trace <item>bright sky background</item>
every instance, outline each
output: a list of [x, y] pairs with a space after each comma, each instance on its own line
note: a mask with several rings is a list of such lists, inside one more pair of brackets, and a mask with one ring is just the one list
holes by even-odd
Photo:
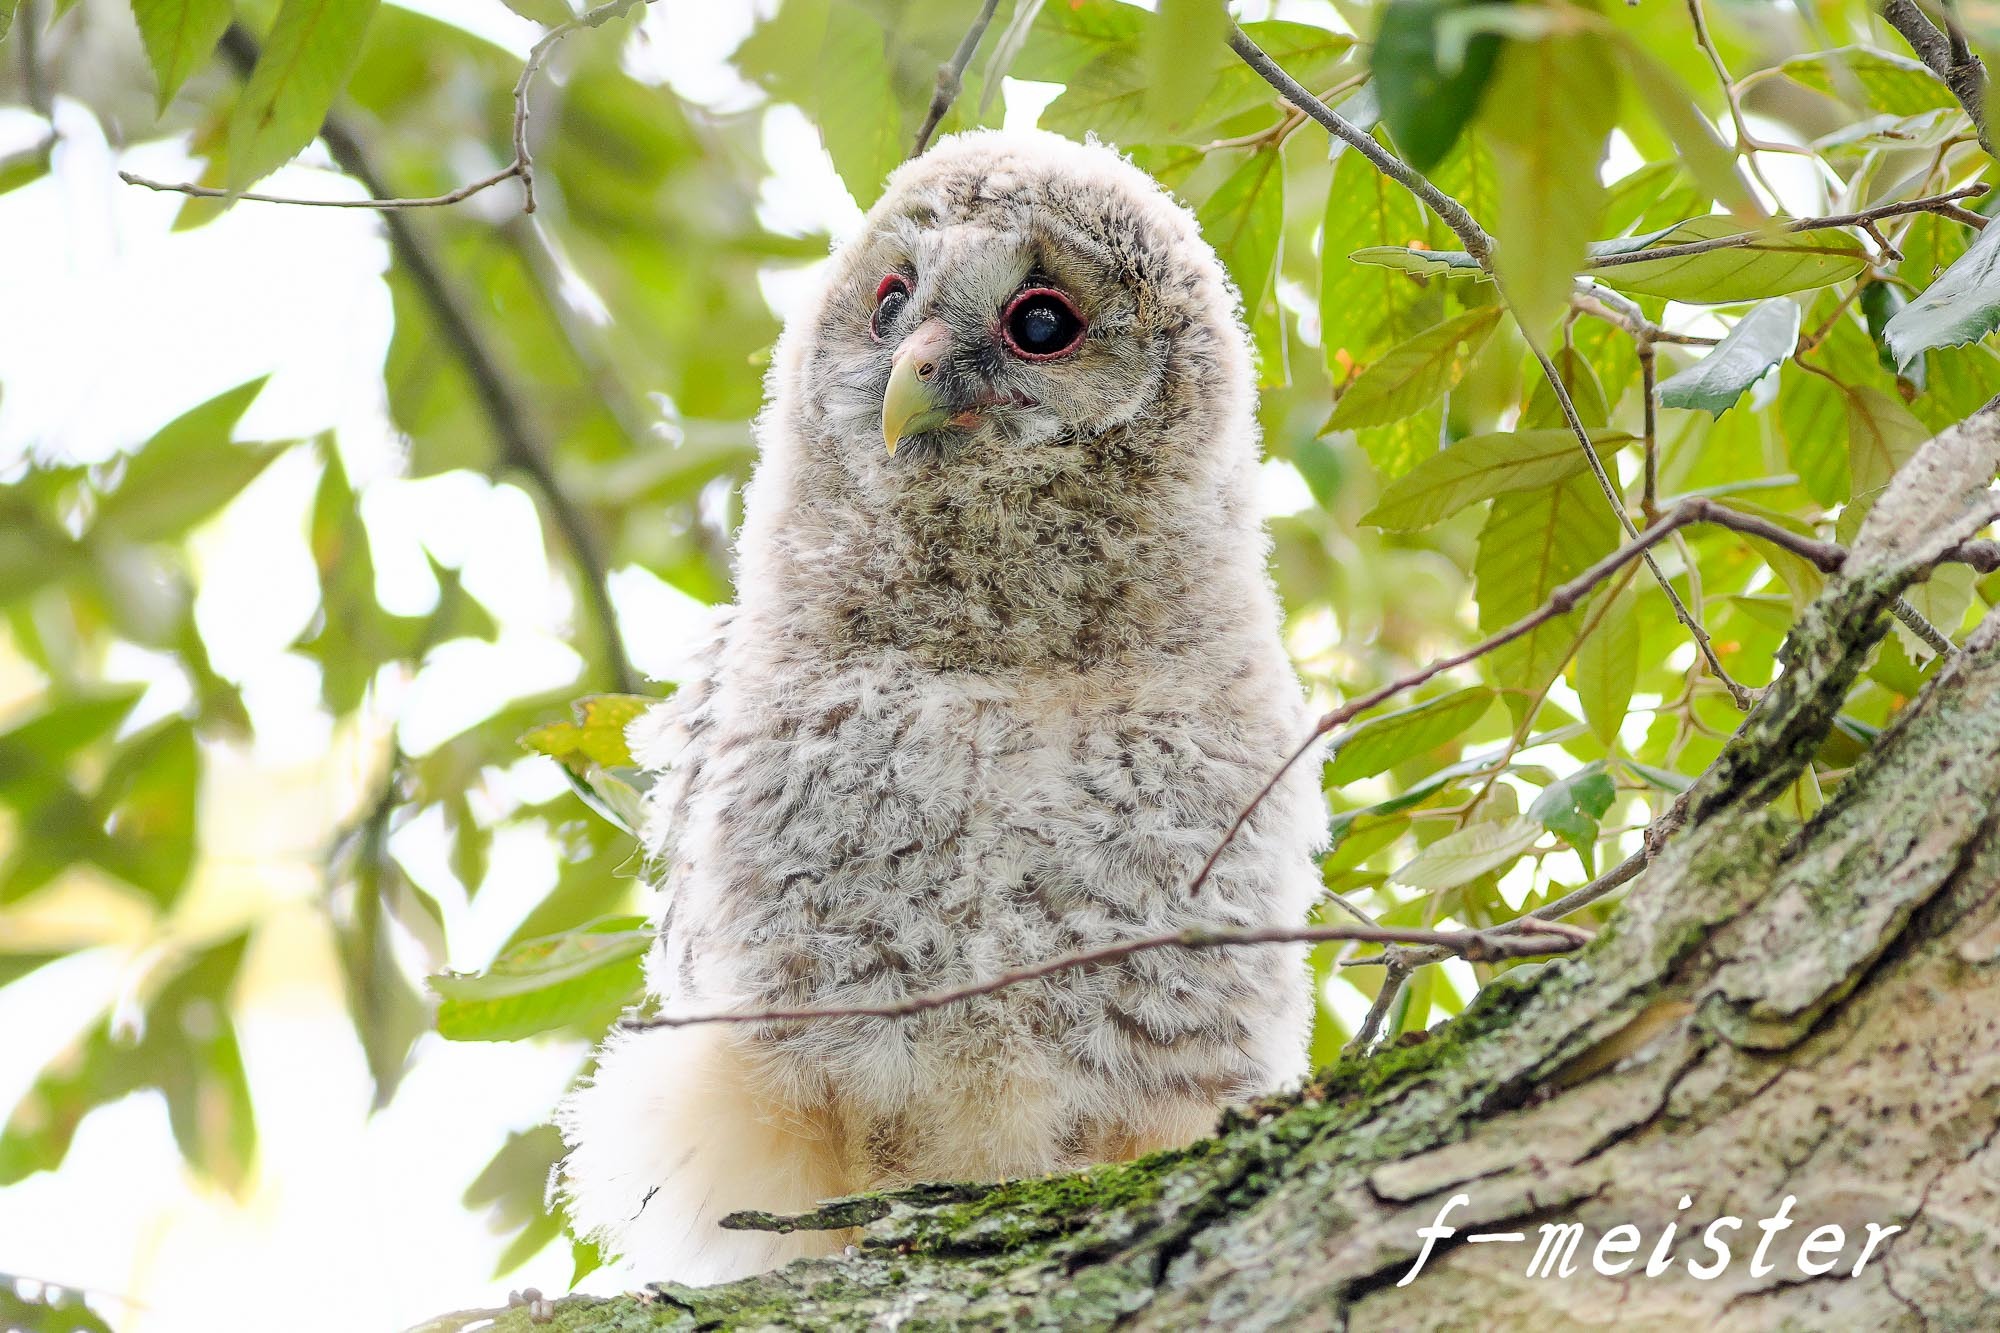
[[[26, 454], [103, 461], [188, 407], [266, 371], [273, 377], [242, 425], [243, 438], [302, 438], [330, 429], [365, 496], [382, 600], [393, 612], [422, 613], [437, 593], [423, 551], [456, 568], [502, 627], [498, 642], [450, 644], [413, 682], [381, 681], [376, 716], [349, 735], [318, 709], [316, 669], [286, 648], [314, 613], [317, 586], [301, 536], [317, 473], [303, 452], [273, 467], [196, 540], [200, 624], [219, 672], [240, 683], [257, 731], [252, 747], [212, 751], [205, 829], [229, 845], [206, 845], [186, 923], [263, 922], [240, 992], [240, 1029], [260, 1130], [258, 1178], [240, 1202], [200, 1184], [182, 1169], [158, 1095], [143, 1093], [87, 1117], [62, 1169], [0, 1192], [0, 1269], [125, 1297], [105, 1305], [120, 1332], [398, 1329], [451, 1308], [503, 1302], [509, 1286], [566, 1290], [570, 1257], [558, 1244], [501, 1284], [487, 1279], [503, 1243], [458, 1198], [506, 1133], [540, 1121], [583, 1053], [564, 1044], [454, 1045], [427, 1037], [394, 1103], [376, 1117], [316, 903], [323, 848], [380, 770], [385, 720], [406, 712], [403, 743], [419, 753], [518, 694], [571, 682], [579, 662], [563, 641], [571, 608], [548, 566], [531, 499], [468, 472], [401, 481], [380, 375], [392, 324], [380, 220], [367, 212], [244, 205], [194, 232], [170, 232], [177, 199], [122, 185], [117, 168], [178, 180], [194, 172], [181, 142], [149, 142], [119, 153], [80, 104], [58, 102], [59, 145], [50, 177], [0, 197], [0, 473]], [[0, 1109], [12, 1106], [39, 1070], [131, 975], [131, 952], [108, 947], [49, 967], [0, 994]], [[631, 71], [708, 104], [741, 109], [758, 99], [723, 62], [755, 18], [755, 3], [657, 5], [627, 52]], [[859, 217], [801, 113], [779, 106], [765, 112], [765, 146], [778, 171], [761, 193], [766, 223], [790, 230], [848, 231]], [[553, 850], [531, 834], [502, 841], [475, 904], [443, 891], [458, 967], [482, 965], [555, 876]], [[612, 586], [640, 668], [664, 671], [698, 606], [642, 569], [617, 571]], [[523, 54], [538, 31], [495, 0], [426, 0], [416, 6]], [[135, 727], [179, 708], [185, 689], [167, 661], [133, 649], [113, 662], [113, 675], [149, 685]], [[27, 704], [40, 682], [0, 644], [0, 724]], [[552, 765], [526, 759], [501, 779], [521, 799], [541, 799], [562, 786]], [[356, 190], [326, 170], [292, 167], [268, 182], [278, 194]], [[1266, 509], [1288, 513], [1310, 502], [1295, 470], [1267, 467]], [[419, 878], [443, 856], [438, 830], [418, 823], [397, 844]], [[90, 898], [93, 928], [144, 925], [114, 889]], [[1008, 81], [1008, 122], [1029, 124], [1051, 90]], [[0, 154], [36, 141], [41, 126], [26, 113], [0, 112]], [[764, 293], [781, 316], [812, 282], [798, 272], [769, 274]]]

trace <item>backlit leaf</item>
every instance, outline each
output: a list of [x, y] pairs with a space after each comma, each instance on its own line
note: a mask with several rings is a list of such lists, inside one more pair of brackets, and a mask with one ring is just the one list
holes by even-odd
[[1328, 767], [1325, 781], [1338, 785], [1374, 775], [1408, 759], [1425, 753], [1463, 734], [1489, 709], [1495, 692], [1483, 687], [1471, 687], [1367, 720], [1341, 742]]
[[438, 995], [437, 1030], [449, 1040], [507, 1041], [563, 1027], [604, 1023], [639, 993], [642, 960], [654, 937], [641, 917], [609, 918], [564, 934], [529, 941], [509, 949], [479, 973], [443, 973], [430, 977], [429, 986]]
[[[1390, 529], [1409, 530], [1425, 528], [1479, 502], [1507, 492], [1538, 489], [1582, 472], [1588, 464], [1573, 434], [1568, 429], [1545, 428], [1469, 436], [1422, 461], [1388, 487], [1362, 522]], [[1593, 440], [1602, 451], [1628, 441], [1631, 436], [1606, 434]]]
[[[1655, 260], [1643, 258], [1592, 263], [1589, 276], [1623, 292], [1658, 296], [1694, 304], [1730, 304], [1773, 297], [1843, 281], [1858, 275], [1867, 264], [1866, 254], [1857, 241], [1841, 232], [1826, 231], [1758, 235], [1744, 244]], [[1643, 256], [1645, 249], [1680, 245], [1727, 236], [1750, 235], [1737, 221], [1721, 214], [1686, 221], [1648, 238], [1647, 246], [1629, 252]]]
[[378, 0], [283, 0], [255, 67], [240, 93], [230, 123], [228, 139], [228, 181], [231, 189], [245, 189], [292, 158], [315, 138], [340, 88], [358, 60], [366, 30]]
[[156, 110], [162, 113], [192, 71], [208, 59], [234, 14], [232, 0], [132, 0], [132, 8], [156, 81]]
[[1498, 323], [1499, 307], [1482, 307], [1459, 315], [1393, 348], [1379, 361], [1367, 368], [1339, 399], [1328, 425], [1331, 430], [1386, 424], [1407, 417], [1427, 406], [1462, 379], [1472, 360]]
[[1408, 888], [1433, 894], [1453, 888], [1512, 864], [1536, 842], [1543, 832], [1540, 821], [1518, 817], [1506, 821], [1476, 823], [1440, 838], [1393, 872], [1392, 879]]
[[1478, 109], [1502, 45], [1498, 34], [1490, 31], [1475, 32], [1464, 44], [1457, 62], [1450, 68], [1441, 67], [1442, 46], [1438, 26], [1441, 16], [1493, 0], [1400, 0], [1383, 6], [1370, 62], [1384, 120], [1403, 156], [1417, 170], [1428, 172], [1443, 159]]

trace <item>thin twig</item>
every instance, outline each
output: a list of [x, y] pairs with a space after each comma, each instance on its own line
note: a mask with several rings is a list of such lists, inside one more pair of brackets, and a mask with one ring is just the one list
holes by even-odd
[[531, 48], [514, 87], [511, 135], [514, 159], [498, 171], [439, 195], [424, 197], [391, 197], [375, 186], [370, 186], [370, 197], [356, 200], [316, 199], [231, 190], [186, 182], [174, 183], [158, 181], [121, 170], [118, 175], [125, 183], [161, 192], [176, 193], [192, 197], [298, 206], [393, 211], [452, 206], [516, 177], [522, 182], [522, 212], [536, 212], [532, 156], [527, 141], [530, 90], [554, 45], [584, 27], [597, 27], [653, 0], [612, 0], [548, 30]]
[[1593, 270], [1666, 259], [1680, 258], [1729, 248], [1764, 249], [1773, 234], [1792, 234], [1850, 226], [1866, 226], [1881, 219], [1926, 212], [1941, 213], [1962, 199], [1982, 196], [1991, 187], [1979, 182], [1943, 194], [1881, 205], [1861, 212], [1797, 219], [1770, 229], [1761, 229], [1684, 243], [1592, 256], [1588, 266]]
[[[1401, 997], [1413, 969], [1393, 962], [1387, 966], [1376, 996], [1354, 1036], [1344, 1049], [1344, 1054], [1363, 1055], [1375, 1046], [1380, 1037], [1388, 1017]], [[1442, 951], [1439, 957], [1450, 957], [1450, 951]]]
[[1640, 333], [1634, 337], [1635, 349], [1641, 373], [1643, 397], [1643, 474], [1641, 512], [1650, 523], [1657, 517], [1658, 473], [1656, 378], [1656, 352], [1653, 338]]
[[910, 157], [920, 156], [928, 147], [931, 137], [961, 92], [963, 72], [973, 57], [997, 9], [998, 0], [983, 0], [981, 7], [950, 59], [939, 66], [932, 95], [925, 118], [918, 131]]
[[1230, 929], [1189, 928], [1076, 951], [1002, 973], [986, 980], [876, 1004], [778, 1007], [761, 1010], [659, 1015], [625, 1020], [621, 1026], [635, 1031], [700, 1025], [812, 1021], [851, 1018], [900, 1018], [934, 1010], [1060, 973], [1117, 962], [1137, 954], [1166, 948], [1202, 949], [1335, 941], [1415, 945], [1441, 948], [1472, 961], [1486, 962], [1575, 951], [1584, 942], [1574, 933], [1544, 927], [1541, 933], [1468, 930], [1406, 930], [1344, 925]]
[[1780, 197], [1756, 162], [1755, 151], [1766, 148], [1808, 154], [1810, 150], [1788, 145], [1767, 144], [1758, 140], [1748, 128], [1734, 83], [1708, 29], [1702, 0], [1686, 0], [1696, 43], [1705, 54], [1720, 83], [1735, 133], [1737, 154], [1755, 179], [1772, 199]]
[[[527, 405], [515, 396], [510, 381], [472, 316], [470, 304], [452, 283], [407, 214], [392, 210], [382, 216], [394, 256], [435, 320], [441, 337], [467, 371], [479, 405], [494, 434], [502, 464], [525, 473], [565, 541], [578, 568], [586, 608], [598, 627], [614, 689], [636, 693], [641, 682], [630, 662], [608, 587], [608, 573], [588, 517], [561, 483], [536, 432]], [[387, 196], [379, 174], [361, 140], [338, 114], [329, 114], [320, 133], [337, 165], [374, 196]], [[232, 24], [225, 32], [220, 47], [244, 75], [254, 68], [259, 54], [258, 42], [241, 24]]]

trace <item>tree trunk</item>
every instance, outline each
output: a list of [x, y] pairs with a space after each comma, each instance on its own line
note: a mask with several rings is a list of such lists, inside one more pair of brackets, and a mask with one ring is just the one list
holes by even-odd
[[[1972, 530], [1970, 502], [2000, 464], [2000, 423], [1988, 412], [1926, 444], [1868, 516], [1852, 555], [1791, 636], [1781, 677], [1688, 798], [1686, 818], [1597, 941], [1581, 954], [1508, 975], [1429, 1039], [1335, 1066], [1298, 1095], [1232, 1115], [1219, 1136], [1182, 1152], [1071, 1176], [990, 1186], [937, 1186], [849, 1201], [816, 1218], [821, 1225], [868, 1220], [857, 1251], [719, 1288], [663, 1286], [619, 1300], [564, 1299], [547, 1328], [590, 1330], [795, 1326], [1311, 1329], [1816, 1328], [2000, 1329], [2000, 612], [1987, 621], [1805, 827], [1768, 809], [1819, 746], [1899, 591]], [[1580, 1223], [1570, 1276], [1542, 1274], [1536, 1251]], [[1728, 1214], [1743, 1225], [1715, 1232], [1733, 1259], [1710, 1278], [1709, 1223]], [[1789, 1228], [1768, 1235], [1758, 1227], [1790, 1197]], [[1473, 1232], [1521, 1233], [1520, 1242], [1467, 1243]], [[1452, 1235], [1424, 1241], [1444, 1210]], [[497, 1328], [535, 1327], [516, 1309]]]

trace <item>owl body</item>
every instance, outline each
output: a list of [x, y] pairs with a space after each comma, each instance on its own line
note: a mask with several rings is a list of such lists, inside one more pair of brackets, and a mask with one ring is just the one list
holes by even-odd
[[[658, 773], [644, 833], [665, 892], [648, 985], [665, 1013], [871, 1004], [989, 980], [1056, 955], [1191, 926], [1298, 925], [1317, 894], [1325, 815], [1311, 765], [1301, 764], [1261, 803], [1197, 892], [1190, 881], [1311, 723], [1282, 647], [1253, 497], [1258, 453], [1247, 346], [1226, 278], [1186, 213], [1112, 151], [1038, 134], [977, 134], [946, 141], [898, 173], [858, 239], [835, 257], [825, 295], [781, 340], [739, 552], [739, 596], [677, 694], [633, 726], [635, 757]], [[1052, 975], [914, 1016], [650, 1030], [615, 1037], [560, 1119], [573, 1148], [563, 1182], [578, 1228], [612, 1244], [642, 1276], [714, 1281], [825, 1247], [825, 1238], [722, 1231], [714, 1223], [731, 1209], [801, 1210], [834, 1195], [914, 1181], [1036, 1175], [1186, 1142], [1212, 1129], [1219, 1108], [1300, 1073], [1312, 1006], [1301, 947], [1276, 945], [1201, 951], [1165, 949]], [[1083, 328], [1062, 355], [1031, 354], [1051, 320], [1016, 319], [1022, 301], [1063, 302]], [[891, 453], [882, 445], [908, 389], [935, 424]]]

